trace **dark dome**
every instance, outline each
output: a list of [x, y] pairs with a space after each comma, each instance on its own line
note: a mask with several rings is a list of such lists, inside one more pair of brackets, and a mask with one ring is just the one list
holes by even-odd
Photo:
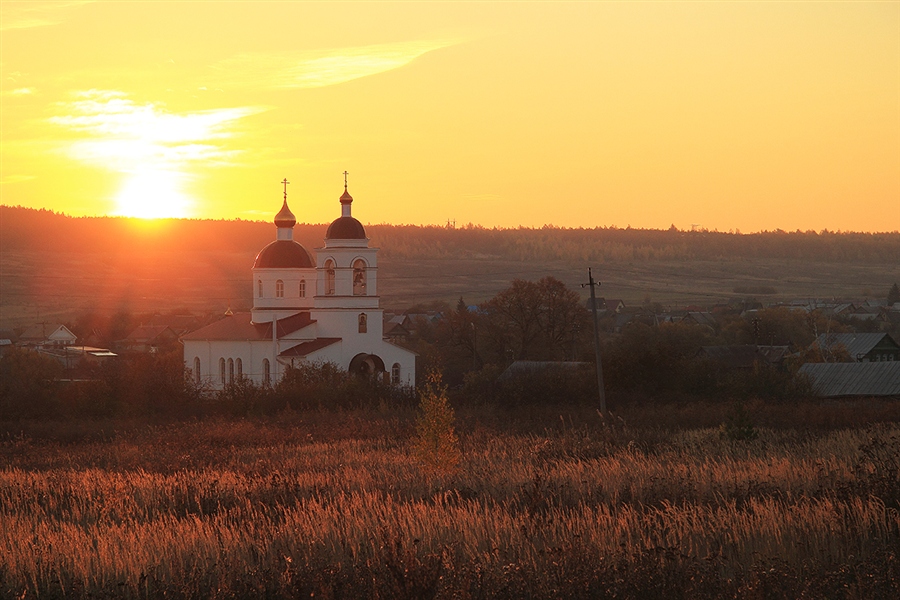
[[296, 242], [291, 240], [277, 240], [267, 245], [256, 258], [253, 268], [314, 268], [314, 263], [310, 254], [303, 246]]
[[325, 239], [366, 239], [366, 234], [363, 225], [357, 219], [348, 216], [346, 217], [340, 217], [331, 223], [328, 228], [326, 234]]

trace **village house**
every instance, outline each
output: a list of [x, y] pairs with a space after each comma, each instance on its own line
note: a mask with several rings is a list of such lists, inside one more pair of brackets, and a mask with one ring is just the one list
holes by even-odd
[[[810, 349], [818, 349], [826, 359], [830, 357], [840, 357], [845, 351], [849, 356], [850, 361], [861, 362], [873, 362], [900, 361], [900, 346], [887, 333], [830, 333], [819, 335], [812, 345]], [[826, 362], [837, 362], [834, 360], [826, 360]]]
[[39, 323], [29, 327], [19, 335], [16, 344], [20, 346], [29, 347], [56, 347], [72, 345], [76, 342], [77, 336], [63, 324], [57, 323]]

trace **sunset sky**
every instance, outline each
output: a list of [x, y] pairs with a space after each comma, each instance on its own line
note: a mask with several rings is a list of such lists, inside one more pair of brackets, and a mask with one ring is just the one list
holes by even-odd
[[0, 136], [0, 204], [48, 208], [70, 214], [270, 219], [280, 207], [283, 177], [289, 179], [289, 201], [300, 222], [327, 222], [338, 216], [344, 169], [349, 171], [355, 216], [365, 223], [527, 226], [679, 228], [889, 231], [900, 230], [900, 2], [483, 3], [397, 2], [5, 2], [0, 3]]

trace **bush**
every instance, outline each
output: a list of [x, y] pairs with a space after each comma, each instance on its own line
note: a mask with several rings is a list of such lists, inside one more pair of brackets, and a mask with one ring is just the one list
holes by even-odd
[[416, 433], [413, 439], [413, 451], [417, 459], [427, 472], [436, 474], [451, 475], [457, 472], [461, 458], [457, 435], [454, 426], [454, 412], [449, 403], [446, 386], [444, 386], [439, 372], [433, 372], [428, 375], [426, 383], [420, 395], [420, 406], [416, 424]]
[[271, 408], [281, 409], [286, 407], [295, 410], [331, 410], [400, 407], [411, 407], [415, 405], [416, 398], [414, 389], [404, 386], [393, 385], [378, 377], [366, 377], [349, 374], [334, 363], [305, 364], [295, 367], [288, 367], [282, 378], [275, 387], [271, 402]]
[[16, 349], [0, 356], [0, 419], [4, 420], [9, 419], [53, 416], [58, 410], [56, 392], [63, 369], [57, 361], [33, 351]]

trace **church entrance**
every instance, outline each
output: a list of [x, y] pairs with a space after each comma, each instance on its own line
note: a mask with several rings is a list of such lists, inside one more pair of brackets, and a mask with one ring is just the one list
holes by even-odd
[[376, 355], [372, 354], [360, 353], [351, 360], [348, 371], [352, 374], [369, 378], [380, 375], [385, 372], [385, 366], [383, 360]]

